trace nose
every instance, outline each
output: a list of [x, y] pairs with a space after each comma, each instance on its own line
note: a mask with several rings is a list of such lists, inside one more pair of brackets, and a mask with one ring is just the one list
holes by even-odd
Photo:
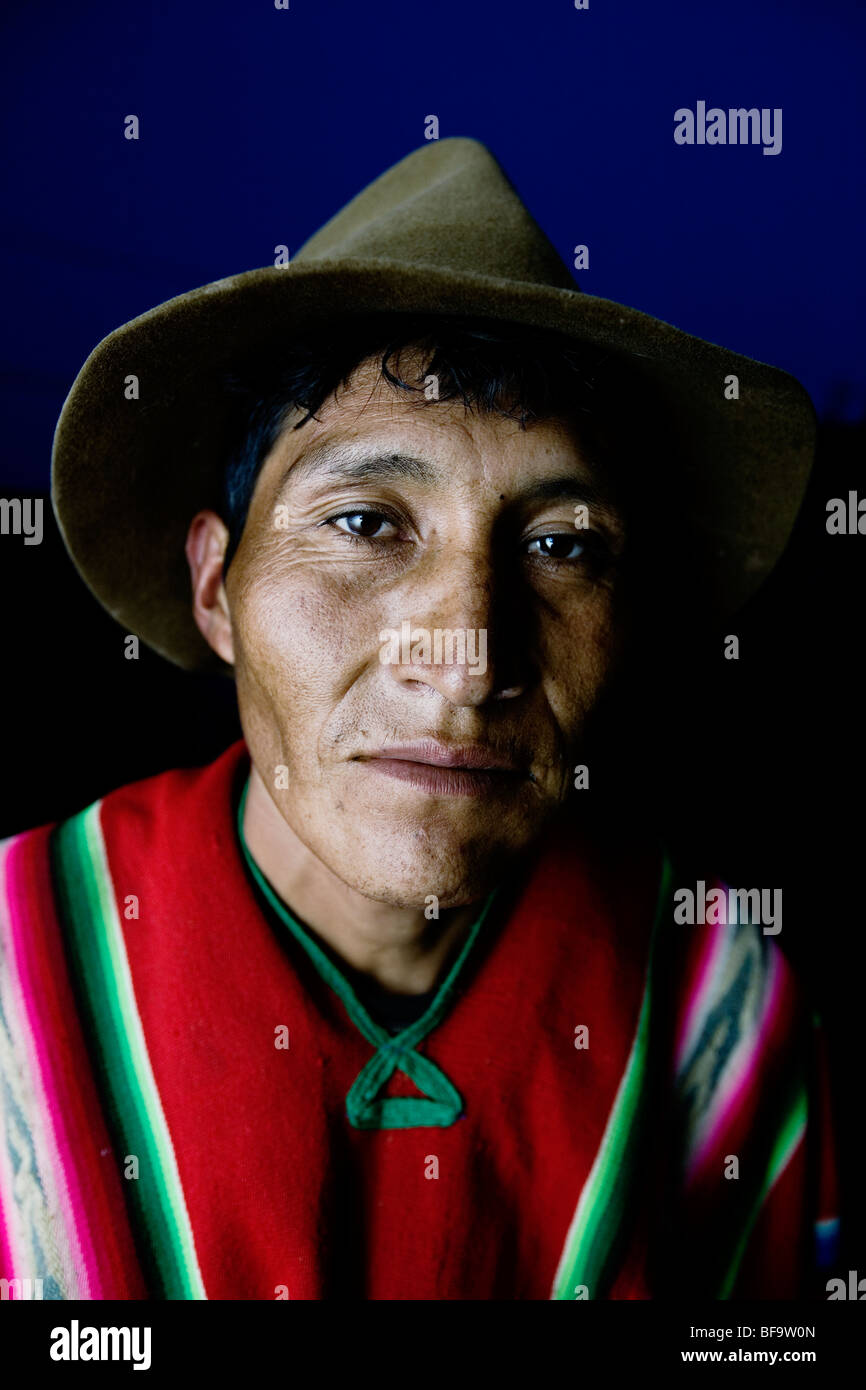
[[489, 701], [518, 698], [527, 688], [526, 645], [516, 630], [508, 630], [503, 605], [507, 600], [502, 582], [497, 582], [491, 559], [474, 548], [457, 551], [450, 548], [424, 567], [424, 572], [401, 597], [399, 613], [392, 608], [392, 627], [381, 633], [380, 659], [389, 669], [390, 676], [401, 685], [422, 694], [434, 692], [453, 705], [476, 707]]

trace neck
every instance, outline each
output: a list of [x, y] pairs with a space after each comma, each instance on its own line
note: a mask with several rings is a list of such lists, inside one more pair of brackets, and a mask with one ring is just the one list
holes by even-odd
[[264, 876], [295, 917], [314, 931], [346, 964], [375, 980], [384, 989], [393, 993], [420, 994], [433, 989], [463, 944], [480, 909], [480, 904], [441, 910], [438, 920], [426, 920], [423, 907], [400, 907], [370, 899], [344, 883], [300, 840], [278, 811], [253, 765], [243, 815], [243, 832], [247, 848]]

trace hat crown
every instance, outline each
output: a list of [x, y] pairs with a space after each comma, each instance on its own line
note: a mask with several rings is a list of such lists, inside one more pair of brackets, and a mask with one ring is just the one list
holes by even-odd
[[369, 185], [308, 240], [294, 258], [295, 263], [351, 259], [369, 262], [393, 262], [575, 290], [578, 286], [556, 250], [526, 208], [495, 159], [481, 142], [466, 138], [451, 138], [433, 142], [410, 154]]

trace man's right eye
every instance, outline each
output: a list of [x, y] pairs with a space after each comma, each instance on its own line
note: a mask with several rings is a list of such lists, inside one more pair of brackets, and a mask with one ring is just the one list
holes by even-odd
[[327, 524], [331, 525], [343, 534], [359, 540], [378, 540], [387, 538], [379, 534], [383, 527], [390, 527], [395, 530], [394, 523], [381, 512], [370, 510], [363, 510], [343, 513], [327, 519]]

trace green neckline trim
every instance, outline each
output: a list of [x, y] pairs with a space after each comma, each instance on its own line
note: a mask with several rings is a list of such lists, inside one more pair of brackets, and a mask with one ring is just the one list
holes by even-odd
[[[376, 1050], [356, 1079], [346, 1096], [346, 1114], [352, 1126], [361, 1129], [383, 1129], [428, 1126], [447, 1127], [465, 1112], [462, 1097], [444, 1073], [435, 1063], [415, 1051], [416, 1045], [434, 1029], [443, 1018], [456, 991], [459, 974], [478, 937], [498, 891], [490, 892], [454, 963], [424, 1014], [395, 1036], [374, 1021], [343, 974], [287, 908], [253, 859], [244, 837], [243, 820], [249, 785], [248, 776], [240, 799], [237, 818], [238, 838], [247, 864], [254, 879], [272, 909], [306, 953], [319, 974], [339, 997], [353, 1023]], [[381, 1097], [377, 1095], [397, 1069], [407, 1075], [422, 1093], [423, 1097]]]

